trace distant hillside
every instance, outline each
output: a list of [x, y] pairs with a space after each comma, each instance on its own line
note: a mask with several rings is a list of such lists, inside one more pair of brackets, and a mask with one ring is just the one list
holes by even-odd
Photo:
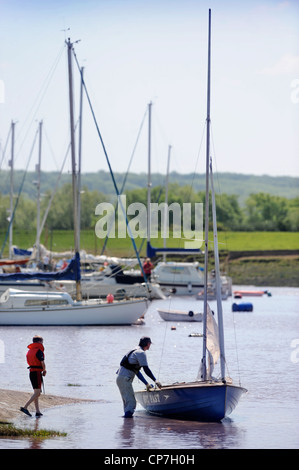
[[[215, 184], [215, 190], [223, 194], [233, 194], [238, 196], [240, 205], [243, 205], [247, 197], [252, 193], [257, 193], [262, 192], [288, 198], [292, 198], [299, 197], [299, 177], [288, 177], [284, 176], [280, 177], [247, 175], [234, 173], [221, 173], [214, 176]], [[86, 186], [90, 190], [97, 190], [108, 195], [114, 195], [115, 193], [110, 173], [103, 170], [95, 173], [84, 173], [81, 177], [82, 186]], [[177, 183], [182, 186], [186, 185], [192, 186], [193, 190], [204, 190], [205, 182], [205, 175], [181, 174], [172, 171], [169, 176], [169, 183]], [[125, 187], [125, 190], [130, 190], [145, 187], [147, 186], [147, 173], [138, 174], [134, 173], [129, 173]], [[36, 196], [36, 187], [34, 184], [36, 177], [36, 172], [29, 172], [26, 176], [22, 193], [27, 195], [33, 200]], [[58, 176], [58, 172], [48, 172], [42, 173], [41, 180], [41, 192], [52, 190], [56, 183]], [[2, 194], [9, 194], [10, 190], [10, 174], [8, 170], [0, 171], [0, 190]], [[23, 177], [23, 172], [17, 169], [14, 174], [14, 193], [18, 193]], [[154, 173], [152, 176], [152, 186], [165, 185], [165, 175]], [[124, 173], [115, 173], [118, 188], [121, 189], [125, 175]], [[71, 174], [66, 173], [61, 176], [60, 186], [71, 181]]]

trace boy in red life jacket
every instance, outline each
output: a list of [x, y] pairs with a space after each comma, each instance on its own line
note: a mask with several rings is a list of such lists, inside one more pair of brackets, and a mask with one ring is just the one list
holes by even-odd
[[33, 402], [34, 402], [36, 410], [36, 417], [42, 416], [39, 407], [39, 397], [41, 392], [42, 382], [43, 381], [42, 376], [46, 376], [46, 368], [44, 360], [45, 359], [44, 354], [43, 338], [37, 335], [33, 337], [32, 343], [28, 347], [29, 351], [28, 351], [26, 356], [30, 371], [29, 375], [30, 379], [34, 392], [32, 396], [24, 406], [19, 409], [23, 412], [28, 416], [32, 416], [28, 410], [28, 406]]

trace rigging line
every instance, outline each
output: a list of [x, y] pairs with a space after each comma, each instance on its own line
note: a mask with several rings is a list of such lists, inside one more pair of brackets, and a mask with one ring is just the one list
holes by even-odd
[[160, 360], [158, 370], [158, 378], [160, 377], [160, 373], [162, 364], [162, 362], [164, 351], [166, 339], [167, 326], [167, 322], [165, 320], [164, 323], [165, 325], [164, 330], [164, 334], [163, 339], [162, 348], [160, 356]]
[[[125, 176], [122, 185], [121, 190], [121, 194], [123, 193], [126, 183], [129, 173], [130, 169], [137, 146], [141, 132], [147, 113], [147, 108], [146, 108], [137, 136], [137, 137], [133, 150]], [[108, 244], [109, 235], [110, 231], [109, 231], [106, 236], [104, 242], [101, 254], [102, 256], [106, 248], [107, 242]], [[118, 208], [118, 199], [116, 203], [115, 213], [116, 215]]]
[[[44, 81], [44, 83], [41, 87], [28, 113], [23, 124], [20, 129], [19, 135], [20, 135], [25, 125], [29, 119], [31, 114], [33, 114], [32, 117], [31, 122], [24, 137], [17, 154], [15, 161], [16, 161], [19, 154], [21, 150], [30, 128], [32, 124], [44, 98], [47, 90], [49, 86], [55, 71], [61, 58], [62, 54], [64, 50], [64, 45], [60, 50]], [[37, 108], [34, 110], [35, 106]], [[18, 136], [17, 138], [16, 140], [18, 140]]]
[[[145, 238], [142, 239], [139, 247], [138, 253], [140, 254], [142, 250], [144, 244], [147, 240], [146, 236]], [[161, 186], [158, 196], [157, 201], [158, 204], [160, 200], [160, 198], [161, 196], [163, 191], [163, 187]], [[152, 223], [153, 216], [152, 212], [150, 216], [150, 220]], [[150, 210], [148, 207], [147, 210]]]
[[[191, 182], [190, 187], [188, 200], [190, 201], [191, 193], [192, 189], [193, 191], [195, 177], [196, 175], [196, 171], [198, 164], [199, 158], [201, 151], [202, 146], [205, 134], [206, 124], [206, 120], [204, 125], [201, 138], [196, 160], [195, 165], [194, 171], [193, 173]], [[181, 237], [178, 242], [179, 247], [181, 247], [182, 246], [183, 238]], [[194, 239], [192, 238], [192, 240], [196, 240]]]
[[[190, 202], [191, 190], [193, 189], [195, 177], [196, 175], [196, 169], [198, 164], [199, 158], [201, 151], [202, 146], [206, 128], [206, 120], [204, 125], [201, 138], [199, 147], [195, 164], [195, 168], [193, 173], [192, 180], [190, 186], [189, 196], [189, 200]], [[178, 240], [178, 244], [180, 248], [181, 247], [183, 242], [183, 237], [182, 237]], [[171, 297], [170, 295], [169, 306], [170, 308], [171, 302]], [[173, 282], [174, 280], [175, 274], [173, 274]], [[192, 238], [192, 240], [195, 240], [195, 238]]]
[[[95, 115], [87, 89], [85, 82], [83, 77], [82, 70], [78, 62], [74, 49], [72, 47], [73, 54], [79, 70], [82, 82], [90, 108], [94, 121], [102, 146], [111, 176], [113, 183], [117, 196], [120, 195], [119, 191], [114, 175], [108, 156], [106, 149]], [[137, 247], [130, 228], [128, 221], [128, 219], [122, 204], [120, 200], [121, 208], [123, 212], [126, 221], [126, 225], [136, 254], [138, 259], [139, 265], [143, 274], [147, 287], [148, 283], [147, 277], [144, 272], [142, 264], [139, 257]]]
[[199, 148], [195, 165], [195, 167], [192, 180], [191, 187], [193, 187], [194, 179], [195, 179], [196, 171], [199, 159], [199, 155], [200, 155], [203, 142], [203, 141], [205, 134], [207, 122], [205, 120], [205, 123], [203, 129], [202, 135]]
[[19, 190], [18, 194], [12, 214], [10, 214], [10, 219], [9, 224], [3, 244], [1, 250], [0, 254], [0, 258], [2, 258], [3, 251], [5, 247], [9, 233], [15, 214], [19, 201], [20, 197], [23, 187], [27, 173], [29, 165], [34, 148], [37, 137], [39, 133], [39, 127], [36, 131], [34, 139], [26, 167], [21, 184]]
[[49, 147], [49, 150], [55, 163], [57, 170], [58, 172], [59, 168], [59, 167], [56, 160], [54, 151], [53, 150], [49, 137], [46, 130], [45, 126], [43, 126], [43, 131], [47, 142]]
[[[235, 313], [232, 307], [233, 302], [233, 298], [231, 296], [231, 309], [233, 313], [233, 328], [234, 332], [235, 346], [236, 360], [238, 372], [239, 382], [240, 387], [241, 385], [241, 380], [240, 367], [238, 351], [238, 346], [237, 337], [236, 326]], [[211, 126], [211, 137], [215, 159], [215, 163], [217, 168], [216, 159], [216, 155], [214, 142], [212, 128], [212, 124]], [[222, 194], [220, 189], [219, 174], [220, 173], [216, 172], [217, 176], [218, 193], [221, 201], [221, 198]], [[227, 233], [228, 232], [224, 231], [225, 237], [225, 241], [226, 249], [228, 249]], [[227, 369], [228, 369], [227, 365], [227, 361], [226, 364]]]
[[[218, 194], [220, 198], [220, 202], [222, 202], [222, 193], [220, 188], [219, 173], [217, 170], [217, 161], [215, 148], [213, 135], [212, 124], [211, 122], [211, 137], [213, 149], [214, 158], [216, 169], [216, 174], [218, 190]], [[225, 230], [223, 230], [225, 239], [226, 250], [228, 250], [228, 246], [227, 231]]]
[[[53, 201], [55, 195], [61, 178], [65, 163], [71, 147], [71, 143], [69, 143], [63, 161], [60, 172], [56, 181], [56, 183], [49, 200], [48, 205], [45, 211], [42, 222], [39, 229], [38, 238], [40, 238], [46, 221]], [[78, 124], [78, 121], [75, 125], [74, 130], [75, 131]]]
[[0, 164], [0, 172], [1, 170], [2, 164], [4, 159], [6, 150], [7, 148], [11, 133], [12, 129], [12, 126], [10, 126], [5, 145], [3, 149], [2, 158]]
[[[233, 312], [233, 325], [235, 341], [235, 349], [237, 366], [238, 372], [239, 382], [239, 386], [241, 386], [241, 381], [240, 366], [239, 361], [238, 348], [237, 337], [236, 328], [235, 313], [233, 309], [231, 308], [231, 309]], [[231, 306], [232, 308], [232, 297], [231, 299]]]

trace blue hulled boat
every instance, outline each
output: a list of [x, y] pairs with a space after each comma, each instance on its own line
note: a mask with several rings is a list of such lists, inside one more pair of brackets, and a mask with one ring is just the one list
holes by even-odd
[[140, 391], [135, 393], [137, 401], [150, 413], [154, 415], [177, 419], [214, 422], [220, 421], [232, 412], [237, 405], [240, 398], [246, 389], [232, 384], [212, 381], [194, 381], [196, 382], [181, 383], [165, 386], [150, 392]]

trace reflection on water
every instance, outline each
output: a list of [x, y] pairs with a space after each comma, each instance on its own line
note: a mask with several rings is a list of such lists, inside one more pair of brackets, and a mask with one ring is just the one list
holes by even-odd
[[242, 430], [227, 418], [221, 423], [200, 423], [151, 417], [144, 412], [136, 413], [135, 418], [130, 420], [124, 420], [122, 424], [118, 429], [116, 433], [116, 441], [120, 442], [122, 448], [166, 448], [170, 449], [185, 448], [198, 448], [213, 449], [237, 447], [242, 443]]
[[[299, 443], [298, 362], [292, 361], [292, 341], [298, 337], [299, 289], [271, 288], [272, 296], [250, 299], [254, 305], [253, 312], [232, 312], [231, 306], [234, 299], [224, 302], [225, 341], [229, 374], [238, 382], [240, 376], [243, 386], [249, 390], [231, 416], [220, 423], [206, 423], [190, 422], [153, 417], [138, 407], [134, 419], [124, 420], [121, 398], [115, 381], [120, 359], [129, 349], [137, 344], [141, 336], [149, 335], [154, 343], [147, 355], [150, 368], [163, 384], [193, 380], [197, 374], [201, 355], [202, 341], [201, 337], [189, 337], [190, 333], [201, 333], [203, 324], [176, 324], [176, 329], [171, 329], [172, 324], [161, 320], [156, 310], [158, 306], [184, 308], [200, 311], [202, 303], [189, 298], [153, 302], [146, 316], [146, 324], [142, 326], [122, 327], [0, 327], [0, 339], [5, 343], [5, 362], [0, 364], [0, 388], [31, 391], [25, 357], [27, 345], [35, 333], [44, 336], [47, 370], [45, 381], [46, 393], [97, 400], [97, 402], [72, 405], [43, 410], [44, 416], [38, 420], [20, 414], [16, 425], [40, 429], [51, 429], [67, 433], [67, 437], [57, 437], [43, 440], [35, 439], [0, 439], [0, 448], [62, 448], [137, 449], [297, 448]], [[135, 379], [134, 386], [138, 390], [143, 386]]]
[[115, 404], [78, 404], [45, 411], [43, 419], [31, 419], [21, 418], [17, 423], [31, 429], [53, 429], [67, 432], [67, 437], [56, 437], [44, 440], [34, 438], [13, 440], [8, 447], [18, 447], [32, 449], [42, 448], [47, 449], [72, 448], [125, 449], [197, 449], [206, 448], [210, 449], [243, 447], [245, 431], [228, 417], [221, 423], [201, 423], [167, 419], [154, 417], [141, 410], [137, 411], [133, 419], [125, 419], [119, 414], [112, 413], [115, 408]]

